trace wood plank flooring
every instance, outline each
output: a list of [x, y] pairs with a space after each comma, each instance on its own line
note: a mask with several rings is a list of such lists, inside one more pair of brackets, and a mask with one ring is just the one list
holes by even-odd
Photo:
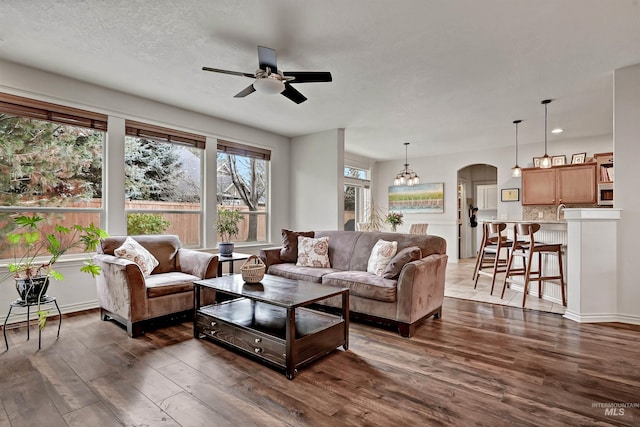
[[357, 323], [351, 325], [349, 351], [338, 350], [300, 371], [292, 382], [278, 372], [210, 342], [194, 339], [190, 322], [163, 328], [132, 340], [114, 323], [100, 321], [97, 310], [63, 317], [60, 339], [56, 339], [54, 326], [43, 332], [42, 350], [37, 351], [37, 339], [26, 341], [25, 327], [8, 329], [10, 351], [0, 353], [0, 426], [242, 426], [507, 426], [640, 425], [640, 408], [618, 408], [615, 414], [593, 404], [619, 403], [640, 406], [640, 327], [618, 324], [577, 324], [556, 314], [447, 298], [441, 320], [425, 320], [411, 340], [400, 337], [397, 333]]

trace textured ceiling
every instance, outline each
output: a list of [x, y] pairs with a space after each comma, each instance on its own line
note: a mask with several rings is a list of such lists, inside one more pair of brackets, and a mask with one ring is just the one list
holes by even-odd
[[[542, 98], [554, 98], [549, 108], [549, 126], [562, 126], [566, 132], [549, 136], [550, 145], [559, 138], [579, 138], [612, 133], [612, 70], [640, 62], [640, 6], [637, 0], [346, 0], [171, 0], [2, 0], [0, 10], [0, 58], [285, 135], [294, 136], [330, 129], [346, 128], [346, 150], [377, 159], [404, 158], [403, 142], [411, 142], [410, 155], [415, 156], [492, 147], [513, 147], [513, 120], [522, 119], [520, 143], [540, 142], [544, 138]], [[280, 95], [272, 96], [256, 93], [240, 100], [232, 96], [252, 82], [246, 78], [200, 71], [203, 66], [253, 73], [257, 67], [257, 44], [275, 48], [279, 66], [285, 71], [332, 71], [333, 82], [302, 84], [295, 86], [310, 100], [298, 106]]]

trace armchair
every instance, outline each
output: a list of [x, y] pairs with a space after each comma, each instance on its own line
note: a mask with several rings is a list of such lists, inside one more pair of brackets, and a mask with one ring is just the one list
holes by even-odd
[[[177, 235], [141, 235], [131, 237], [153, 255], [160, 262], [146, 278], [137, 264], [132, 261], [114, 256], [114, 251], [123, 244], [127, 236], [111, 236], [102, 240], [93, 261], [102, 268], [101, 274], [96, 277], [97, 294], [103, 320], [113, 319], [125, 326], [129, 337], [142, 335], [149, 320], [163, 317], [192, 315], [194, 304], [193, 281], [216, 277], [218, 260], [216, 255], [183, 248]], [[208, 296], [207, 301], [214, 296]]]

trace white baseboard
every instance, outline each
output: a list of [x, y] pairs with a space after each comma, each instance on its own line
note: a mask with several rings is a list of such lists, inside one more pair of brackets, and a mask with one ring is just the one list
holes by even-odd
[[[97, 300], [93, 300], [74, 304], [59, 305], [60, 310], [63, 315], [66, 314], [82, 311], [98, 308], [99, 305]], [[26, 322], [27, 318], [27, 310], [24, 308], [12, 308], [11, 317], [7, 321], [7, 327], [15, 323]], [[49, 316], [57, 315], [58, 314], [54, 304], [48, 304], [42, 308], [49, 309]], [[36, 313], [37, 307], [35, 306], [30, 307], [30, 321], [33, 322], [37, 319]]]
[[563, 317], [581, 323], [604, 323], [617, 322], [631, 324], [640, 325], [640, 316], [630, 315], [625, 315], [612, 313], [582, 314], [572, 312], [567, 310]]

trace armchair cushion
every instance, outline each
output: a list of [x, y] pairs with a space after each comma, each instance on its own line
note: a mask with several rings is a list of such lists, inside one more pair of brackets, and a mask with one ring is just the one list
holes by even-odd
[[157, 267], [159, 263], [157, 259], [148, 251], [131, 237], [127, 237], [122, 245], [114, 250], [114, 254], [119, 257], [127, 259], [134, 262], [139, 266], [145, 277], [149, 276], [155, 267]]

